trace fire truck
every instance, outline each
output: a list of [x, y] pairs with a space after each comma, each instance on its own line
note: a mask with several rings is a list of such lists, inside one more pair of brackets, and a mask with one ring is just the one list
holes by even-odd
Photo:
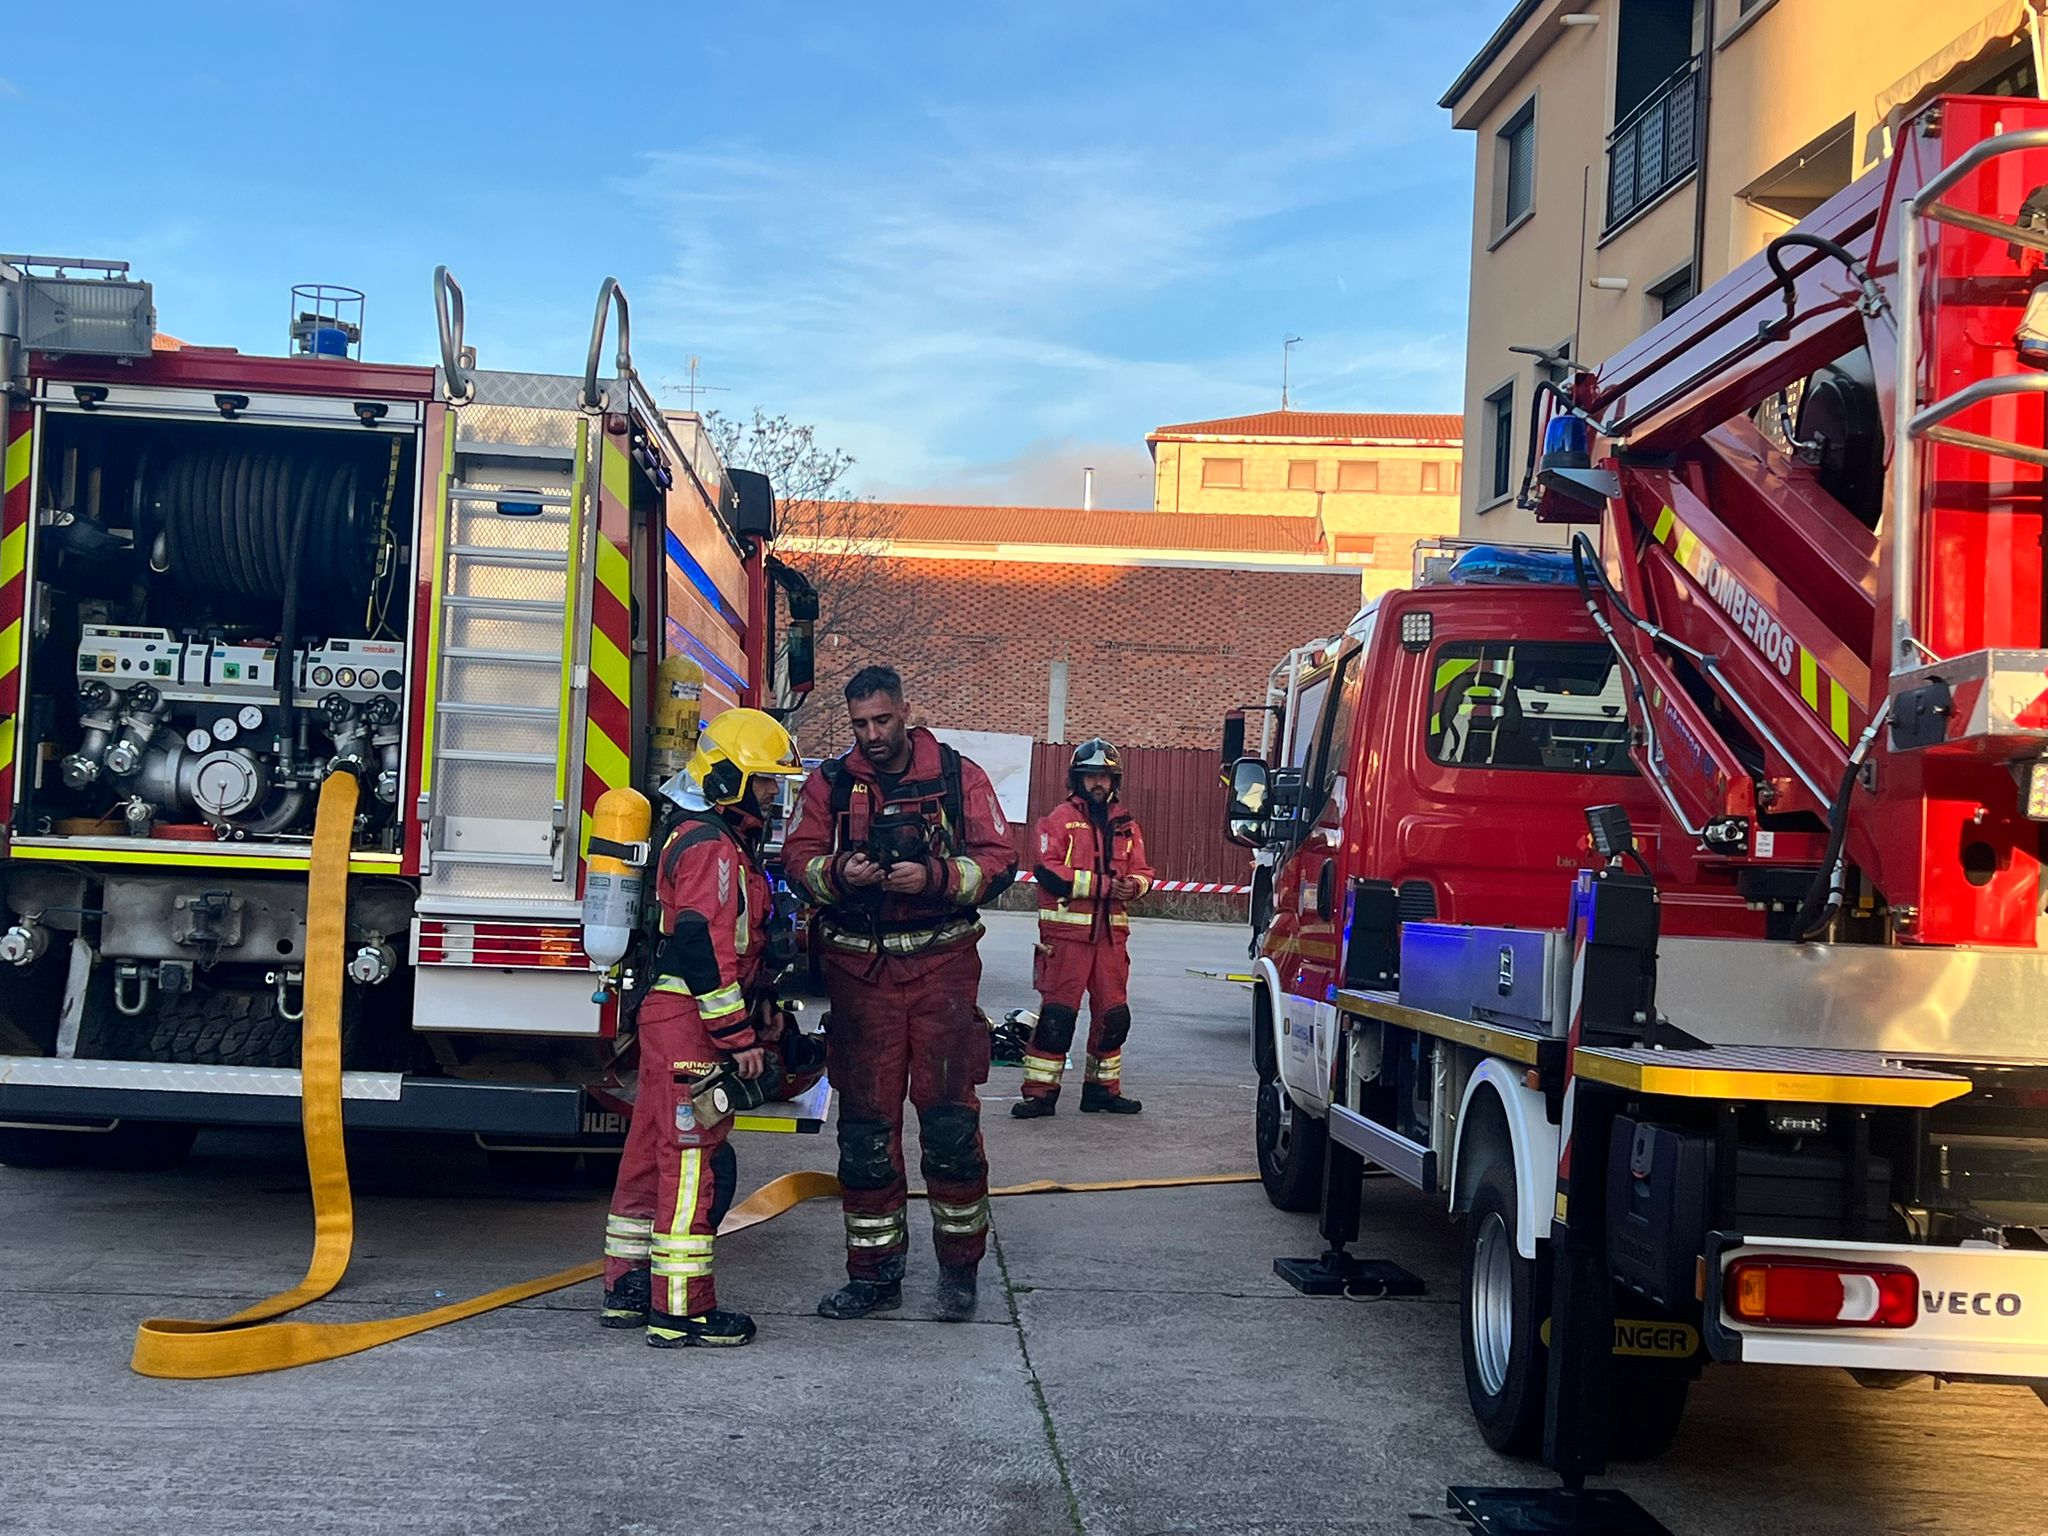
[[342, 770], [363, 783], [348, 862], [343, 1110], [350, 1127], [467, 1133], [505, 1151], [617, 1146], [632, 1081], [621, 1015], [645, 949], [605, 968], [587, 958], [579, 919], [591, 814], [608, 789], [655, 787], [689, 752], [700, 719], [735, 703], [777, 707], [807, 688], [815, 592], [774, 558], [775, 500], [765, 477], [723, 467], [699, 418], [660, 410], [632, 366], [627, 294], [607, 278], [580, 370], [559, 375], [481, 370], [466, 342], [462, 288], [442, 269], [434, 275], [439, 367], [363, 362], [361, 293], [315, 286], [294, 290], [287, 357], [176, 344], [155, 333], [152, 290], [119, 264], [8, 257], [0, 265], [0, 424], [5, 464], [0, 591], [0, 1161], [49, 1165], [89, 1155], [121, 1167], [175, 1163], [204, 1124], [296, 1124], [311, 833], [319, 784]]
[[1466, 1394], [1489, 1445], [1542, 1456], [1575, 1489], [1610, 1456], [1656, 1454], [1678, 1433], [1689, 1382], [1711, 1363], [1841, 1367], [1871, 1387], [1922, 1377], [2048, 1386], [2048, 939], [2041, 878], [2048, 807], [2048, 623], [2042, 550], [2048, 348], [2048, 104], [1950, 96], [1910, 121], [1894, 155], [1621, 354], [1540, 398], [1525, 502], [1569, 533], [1567, 549], [1440, 546], [1412, 589], [1379, 598], [1347, 628], [1305, 749], [1290, 762], [1236, 761], [1228, 811], [1232, 836], [1275, 853], [1275, 912], [1255, 962], [1256, 1143], [1267, 1195], [1281, 1208], [1318, 1211], [1328, 1252], [1282, 1271], [1310, 1291], [1358, 1284], [1362, 1174], [1368, 1163], [1437, 1198], [1462, 1222], [1461, 1337]]

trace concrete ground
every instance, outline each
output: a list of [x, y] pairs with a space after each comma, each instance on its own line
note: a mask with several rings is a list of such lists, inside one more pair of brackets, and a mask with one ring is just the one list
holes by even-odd
[[[928, 1321], [933, 1267], [916, 1210], [908, 1307], [899, 1319], [833, 1325], [811, 1311], [839, 1276], [837, 1208], [816, 1203], [720, 1244], [721, 1297], [756, 1314], [762, 1335], [747, 1351], [664, 1353], [595, 1326], [596, 1288], [588, 1285], [344, 1360], [280, 1375], [191, 1385], [141, 1379], [126, 1368], [135, 1322], [147, 1315], [220, 1316], [297, 1280], [311, 1239], [303, 1165], [290, 1135], [209, 1132], [184, 1170], [159, 1176], [0, 1171], [0, 1532], [790, 1533], [1408, 1533], [1441, 1522], [1446, 1484], [1543, 1483], [1540, 1470], [1491, 1455], [1469, 1421], [1458, 1362], [1455, 1234], [1438, 1206], [1382, 1180], [1369, 1184], [1363, 1252], [1399, 1258], [1430, 1283], [1423, 1299], [1366, 1303], [1298, 1298], [1272, 1275], [1273, 1256], [1316, 1251], [1313, 1218], [1276, 1213], [1256, 1185], [1000, 1200], [977, 1325]], [[1612, 1477], [1679, 1535], [2037, 1534], [2048, 1527], [2048, 1419], [2030, 1392], [1974, 1387], [1867, 1392], [1834, 1375], [1752, 1368], [1709, 1375], [1672, 1454]], [[1018, 1072], [999, 1067], [987, 1090], [989, 1149], [996, 1182], [1234, 1172], [1252, 1167], [1244, 993], [1184, 972], [1237, 958], [1235, 929], [1153, 921], [1136, 925], [1130, 1087], [1148, 1106], [1138, 1119], [1010, 1120]], [[358, 1234], [354, 1267], [337, 1297], [301, 1315], [345, 1321], [411, 1312], [596, 1256], [603, 1195], [512, 1198], [489, 1183], [474, 1149], [447, 1140], [379, 1138], [355, 1144]], [[1028, 1004], [1029, 919], [996, 913], [986, 947], [988, 1008]], [[740, 1145], [743, 1190], [788, 1167], [832, 1165], [831, 1139], [750, 1135]]]

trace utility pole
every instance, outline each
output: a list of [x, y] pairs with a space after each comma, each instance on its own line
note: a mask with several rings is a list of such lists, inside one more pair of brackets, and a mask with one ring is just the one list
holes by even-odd
[[1290, 408], [1289, 395], [1289, 385], [1291, 354], [1291, 349], [1303, 339], [1299, 336], [1287, 336], [1283, 342], [1283, 383], [1281, 409], [1284, 411]]

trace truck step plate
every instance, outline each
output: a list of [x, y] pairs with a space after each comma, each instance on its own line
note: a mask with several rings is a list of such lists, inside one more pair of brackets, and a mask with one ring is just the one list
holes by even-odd
[[1455, 1486], [1447, 1490], [1447, 1508], [1482, 1536], [1673, 1536], [1669, 1530], [1626, 1495], [1613, 1489], [1584, 1489], [1574, 1492], [1566, 1489], [1494, 1488]]
[[1929, 1108], [1969, 1092], [1970, 1080], [1953, 1074], [1893, 1064], [1872, 1053], [1822, 1049], [1724, 1045], [1696, 1050], [1659, 1050], [1643, 1047], [1583, 1047], [1575, 1055], [1575, 1070], [1581, 1077], [1634, 1092], [1675, 1097]]

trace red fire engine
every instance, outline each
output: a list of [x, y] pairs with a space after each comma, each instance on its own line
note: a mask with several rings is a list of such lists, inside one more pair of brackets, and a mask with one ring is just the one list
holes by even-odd
[[[6, 448], [0, 570], [0, 1160], [52, 1163], [92, 1151], [126, 1164], [175, 1161], [203, 1123], [294, 1123], [310, 836], [319, 782], [345, 768], [364, 783], [349, 869], [344, 1111], [351, 1126], [470, 1132], [501, 1148], [617, 1143], [621, 995], [636, 966], [596, 976], [578, 927], [589, 819], [600, 794], [619, 785], [649, 790], [681, 761], [701, 717], [733, 703], [768, 704], [808, 686], [809, 586], [767, 554], [776, 514], [766, 479], [722, 466], [698, 418], [659, 410], [631, 366], [627, 296], [608, 278], [578, 374], [486, 372], [465, 346], [461, 288], [437, 271], [440, 368], [361, 362], [361, 294], [325, 288], [295, 291], [287, 358], [170, 344], [155, 335], [151, 289], [118, 264], [7, 259], [0, 267], [0, 434]], [[617, 366], [605, 376], [600, 357], [615, 313]], [[774, 637], [778, 591], [787, 595], [784, 645]]]
[[1256, 962], [1257, 1145], [1269, 1196], [1288, 1209], [1319, 1208], [1331, 1252], [1287, 1273], [1323, 1290], [1351, 1280], [1365, 1162], [1440, 1196], [1463, 1222], [1462, 1349], [1470, 1405], [1490, 1444], [1543, 1454], [1574, 1485], [1611, 1454], [1654, 1454], [1676, 1433], [1689, 1380], [1709, 1361], [1839, 1366], [1875, 1386], [1916, 1375], [2048, 1385], [2048, 1029], [2041, 862], [2048, 811], [2048, 627], [2042, 555], [2048, 336], [2048, 104], [1948, 97], [1915, 118], [1890, 159], [1620, 355], [1550, 394], [1527, 497], [1545, 519], [1590, 527], [1565, 550], [1426, 550], [1417, 589], [1383, 597], [1350, 626], [1309, 745], [1291, 769], [1239, 761], [1230, 809], [1236, 836], [1277, 850], [1273, 919]]

